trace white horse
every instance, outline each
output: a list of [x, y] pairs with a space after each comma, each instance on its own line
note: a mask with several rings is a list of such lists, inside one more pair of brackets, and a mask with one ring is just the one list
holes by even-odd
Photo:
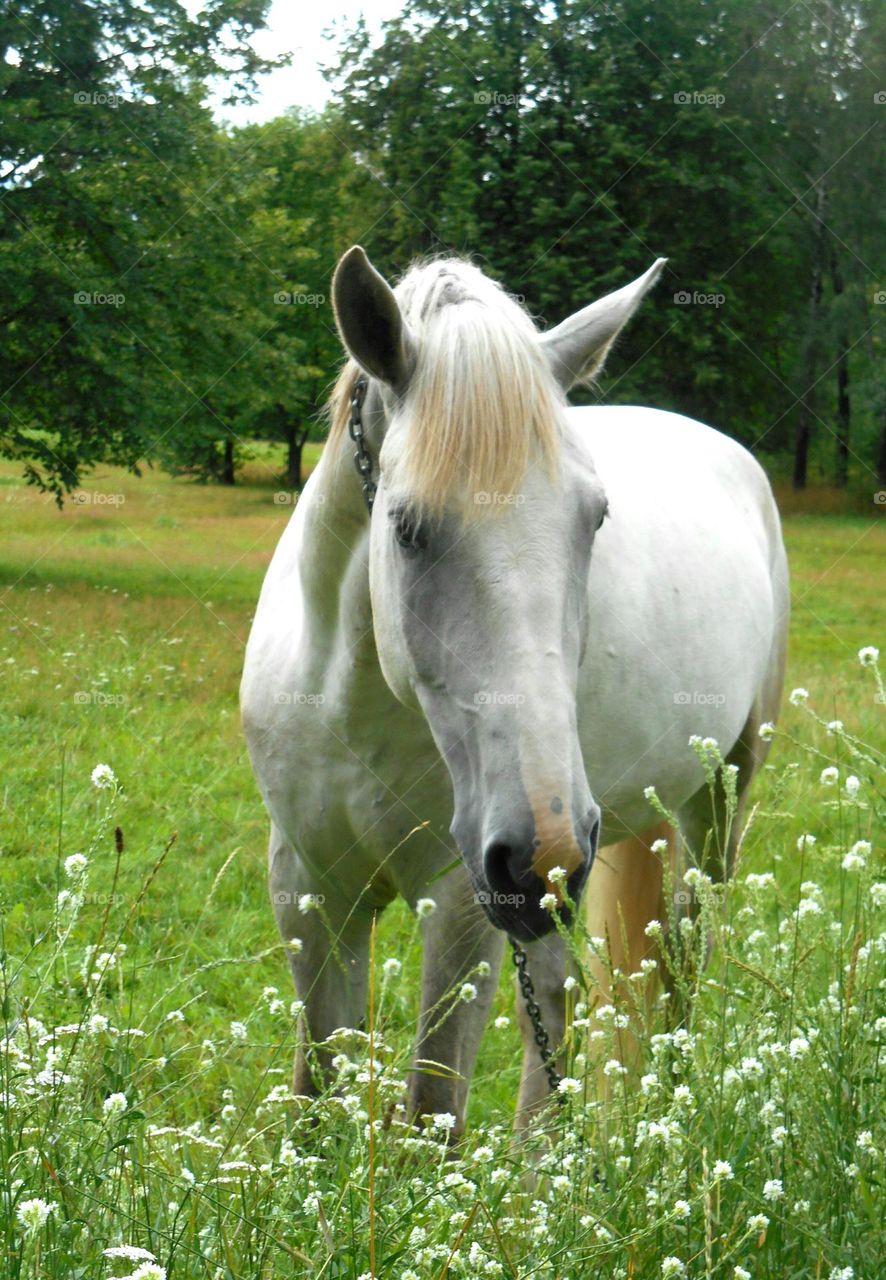
[[[544, 1022], [554, 1044], [563, 1036], [565, 951], [541, 896], [552, 892], [561, 904], [559, 866], [574, 901], [585, 888], [591, 932], [609, 937], [612, 963], [627, 974], [651, 951], [645, 925], [662, 914], [661, 824], [643, 791], [652, 784], [693, 850], [709, 850], [710, 873], [727, 873], [736, 838], [712, 852], [708, 829], [723, 831], [723, 797], [712, 801], [689, 735], [713, 736], [737, 771], [740, 804], [766, 749], [758, 728], [778, 712], [787, 626], [788, 579], [777, 511], [765, 474], [740, 444], [687, 417], [643, 407], [568, 408], [564, 393], [597, 371], [617, 334], [660, 273], [662, 259], [637, 280], [541, 334], [519, 303], [461, 259], [415, 266], [393, 291], [356, 246], [339, 263], [332, 286], [336, 318], [349, 357], [334, 395], [330, 439], [276, 550], [264, 583], [246, 655], [240, 702], [252, 763], [271, 820], [270, 885], [279, 931], [304, 943], [290, 963], [306, 1016], [295, 1068], [295, 1092], [308, 1095], [321, 1084], [329, 1057], [305, 1050], [364, 1017], [372, 917], [400, 893], [411, 905], [432, 897], [437, 909], [422, 917], [424, 961], [416, 1060], [443, 1063], [447, 1071], [414, 1071], [409, 1088], [413, 1112], [454, 1112], [460, 1130], [481, 1032], [493, 997], [506, 932], [524, 942]], [[524, 1060], [519, 1106], [525, 1115], [548, 1091], [529, 1022], [521, 1008]], [[438, 1001], [482, 961], [491, 967], [475, 1001], [459, 1003], [441, 1026]], [[365, 434], [371, 514], [352, 463], [348, 423]], [[300, 912], [301, 895], [317, 895], [323, 910]]]

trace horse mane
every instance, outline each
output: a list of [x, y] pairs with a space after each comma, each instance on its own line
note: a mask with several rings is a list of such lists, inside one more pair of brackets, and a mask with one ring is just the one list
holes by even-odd
[[[560, 412], [564, 401], [549, 371], [533, 321], [521, 303], [469, 262], [449, 257], [412, 266], [393, 291], [417, 345], [417, 364], [397, 413], [405, 427], [397, 434], [397, 456], [385, 452], [385, 474], [408, 494], [415, 513], [434, 518], [453, 505], [467, 519], [498, 510], [519, 490], [531, 458], [541, 460], [553, 471], [558, 452]], [[343, 368], [330, 398], [330, 443], [346, 435], [351, 395], [361, 368], [351, 359]]]

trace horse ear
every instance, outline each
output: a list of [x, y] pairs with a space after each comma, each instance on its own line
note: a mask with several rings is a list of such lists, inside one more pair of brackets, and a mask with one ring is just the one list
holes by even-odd
[[346, 252], [337, 265], [332, 284], [332, 294], [335, 317], [342, 341], [348, 352], [367, 372], [399, 390], [407, 383], [415, 362], [415, 345], [390, 286], [372, 265], [362, 247], [354, 246]]
[[667, 259], [659, 257], [648, 271], [630, 284], [587, 306], [541, 336], [541, 343], [554, 377], [565, 392], [577, 383], [588, 381], [601, 369], [612, 343], [645, 294], [657, 280]]

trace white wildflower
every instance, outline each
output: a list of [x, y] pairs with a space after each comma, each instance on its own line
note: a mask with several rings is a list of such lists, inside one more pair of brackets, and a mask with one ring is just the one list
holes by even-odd
[[66, 874], [70, 879], [75, 881], [80, 879], [86, 870], [88, 865], [88, 860], [84, 854], [80, 853], [75, 853], [66, 858], [64, 862], [64, 869]]
[[472, 983], [466, 982], [459, 988], [458, 997], [459, 1001], [466, 1002], [471, 1002], [477, 998], [477, 987]]
[[103, 1251], [103, 1256], [110, 1258], [120, 1258], [129, 1261], [155, 1261], [155, 1255], [148, 1250], [139, 1246], [127, 1245], [120, 1245], [107, 1248]]
[[674, 1216], [680, 1219], [685, 1219], [689, 1217], [691, 1213], [691, 1207], [688, 1201], [684, 1199], [678, 1199], [674, 1204], [672, 1212]]
[[717, 1181], [721, 1179], [727, 1181], [732, 1180], [734, 1176], [733, 1168], [729, 1162], [724, 1160], [717, 1160], [714, 1165], [712, 1171], [713, 1178]]
[[98, 789], [110, 789], [116, 784], [117, 780], [115, 775], [110, 766], [101, 763], [96, 765], [91, 774], [91, 780], [94, 786]]
[[394, 977], [400, 974], [402, 967], [401, 962], [397, 959], [392, 957], [385, 960], [382, 969], [385, 977]]
[[764, 1184], [762, 1193], [763, 1198], [773, 1203], [783, 1199], [784, 1195], [783, 1182], [779, 1179], [769, 1179]]
[[132, 1274], [124, 1280], [166, 1280], [167, 1274], [166, 1269], [159, 1264], [153, 1261], [147, 1261], [140, 1264]]
[[232, 1021], [230, 1025], [230, 1034], [233, 1039], [242, 1040], [246, 1039], [248, 1034], [246, 1025], [242, 1022], [238, 1021]]
[[543, 910], [554, 911], [559, 905], [557, 897], [551, 893], [545, 893], [540, 899], [539, 904]]
[[853, 775], [849, 775], [844, 782], [844, 789], [847, 796], [851, 799], [856, 798], [860, 790], [861, 784], [857, 776]]
[[662, 1260], [661, 1269], [661, 1275], [664, 1280], [671, 1280], [671, 1278], [686, 1276], [686, 1268], [683, 1262], [674, 1256], [667, 1256]]
[[607, 1061], [603, 1068], [603, 1074], [608, 1077], [620, 1075], [627, 1075], [629, 1070], [617, 1059], [614, 1058]]
[[107, 1115], [109, 1119], [114, 1119], [123, 1114], [128, 1109], [128, 1101], [125, 1093], [120, 1092], [116, 1092], [107, 1096], [103, 1102], [103, 1112]]
[[797, 850], [802, 853], [805, 850], [813, 847], [816, 843], [816, 837], [811, 834], [807, 833], [800, 836], [797, 841]]
[[510, 1024], [510, 1018], [506, 1015], [500, 1015], [494, 1019], [494, 1026], [499, 1030], [507, 1028]]
[[858, 651], [858, 657], [860, 664], [864, 667], [872, 667], [879, 661], [879, 650], [873, 646], [865, 646]]
[[57, 1212], [58, 1207], [56, 1203], [47, 1201], [40, 1198], [33, 1198], [19, 1202], [16, 1211], [16, 1215], [20, 1223], [28, 1233], [34, 1234], [44, 1226], [52, 1213]]
[[755, 1214], [748, 1218], [748, 1228], [752, 1231], [765, 1231], [769, 1225], [769, 1218], [764, 1214]]
[[828, 766], [821, 772], [820, 779], [820, 783], [825, 786], [832, 786], [836, 784], [839, 778], [839, 771], [837, 767], [833, 766]]
[[804, 705], [808, 700], [809, 696], [808, 690], [802, 687], [798, 687], [793, 689], [789, 696], [789, 700], [792, 705], [798, 706]]
[[558, 1088], [558, 1092], [565, 1096], [575, 1095], [581, 1092], [582, 1088], [581, 1082], [574, 1078], [566, 1076], [559, 1081]]
[[771, 722], [765, 722], [759, 726], [758, 735], [765, 741], [770, 741], [775, 736], [776, 730], [776, 725]]
[[419, 919], [425, 918], [434, 912], [436, 908], [436, 902], [431, 898], [420, 898], [416, 903], [415, 911]]

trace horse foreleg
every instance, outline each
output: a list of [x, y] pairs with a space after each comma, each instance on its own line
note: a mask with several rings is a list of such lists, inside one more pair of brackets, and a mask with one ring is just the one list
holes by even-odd
[[[373, 909], [354, 905], [332, 898], [327, 884], [302, 864], [289, 843], [272, 827], [269, 855], [270, 894], [277, 923], [283, 941], [293, 943], [288, 956], [296, 991], [304, 1006], [299, 1022], [299, 1041], [294, 1062], [293, 1089], [296, 1095], [313, 1096], [325, 1085], [335, 1050], [323, 1043], [338, 1027], [358, 1028], [365, 1019], [368, 975], [368, 952]], [[303, 902], [305, 895], [311, 895], [312, 903]]]
[[[421, 1008], [414, 1066], [409, 1085], [409, 1105], [412, 1116], [446, 1113], [456, 1116], [452, 1136], [457, 1139], [463, 1131], [468, 1095], [480, 1041], [496, 989], [504, 942], [503, 934], [491, 926], [475, 897], [467, 874], [459, 867], [431, 888], [437, 907], [422, 923], [423, 951]], [[469, 999], [459, 997], [460, 988], [468, 981], [477, 993]]]
[[[605, 847], [599, 851], [585, 891], [587, 928], [590, 935], [605, 940], [604, 954], [592, 956], [589, 967], [596, 991], [591, 997], [592, 1004], [614, 1004], [630, 1014], [631, 1025], [619, 1033], [617, 1048], [618, 1057], [625, 1066], [634, 1064], [638, 1055], [640, 1027], [637, 1020], [647, 1021], [658, 987], [657, 979], [651, 975], [642, 984], [643, 1008], [637, 1008], [629, 976], [638, 971], [644, 958], [660, 960], [658, 943], [646, 935], [646, 928], [653, 919], [664, 921], [669, 917], [662, 904], [664, 861], [674, 854], [674, 834], [668, 823], [662, 823], [638, 835]], [[651, 846], [657, 839], [669, 842], [667, 854], [653, 853]]]

